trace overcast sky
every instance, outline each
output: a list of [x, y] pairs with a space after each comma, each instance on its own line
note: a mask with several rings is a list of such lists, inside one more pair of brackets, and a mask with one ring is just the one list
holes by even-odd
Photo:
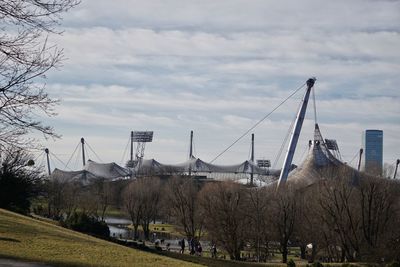
[[[42, 142], [66, 164], [82, 136], [101, 159], [89, 150], [89, 157], [95, 161], [123, 163], [129, 158], [124, 154], [131, 130], [154, 130], [154, 141], [146, 146], [145, 158], [154, 158], [163, 163], [177, 163], [188, 159], [190, 129], [194, 131], [195, 155], [206, 161], [210, 161], [255, 123], [313, 75], [317, 78], [315, 86], [318, 120], [324, 138], [337, 139], [344, 161], [350, 162], [360, 149], [362, 131], [366, 129], [380, 129], [384, 131], [384, 161], [393, 164], [400, 154], [400, 1], [319, 1], [262, 1], [234, 0], [130, 1], [83, 0], [80, 5], [65, 15], [62, 25], [63, 35], [49, 37], [64, 49], [66, 59], [61, 68], [48, 74], [47, 89], [51, 96], [61, 99], [57, 117], [44, 119], [45, 123], [53, 125], [63, 139]], [[255, 129], [256, 158], [270, 159], [274, 162], [284, 138], [293, 119], [304, 91], [302, 90]], [[229, 164], [241, 162], [249, 158], [250, 134], [218, 159], [217, 164]], [[311, 100], [296, 153], [295, 163], [299, 164], [304, 156], [308, 141], [312, 138], [314, 118]], [[80, 168], [80, 161], [71, 158], [70, 169]], [[53, 158], [53, 167], [64, 167]], [[283, 154], [277, 168], [283, 160]]]

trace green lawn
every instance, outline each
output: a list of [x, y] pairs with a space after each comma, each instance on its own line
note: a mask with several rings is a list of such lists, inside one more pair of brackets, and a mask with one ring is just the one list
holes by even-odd
[[17, 259], [47, 263], [56, 266], [161, 266], [199, 266], [192, 263], [178, 260], [129, 248], [69, 230], [44, 221], [40, 221], [4, 210], [0, 208], [0, 257]]

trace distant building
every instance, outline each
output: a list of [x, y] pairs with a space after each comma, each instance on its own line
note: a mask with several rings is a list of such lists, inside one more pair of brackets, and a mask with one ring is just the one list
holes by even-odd
[[383, 157], [383, 130], [366, 130], [363, 134], [362, 142], [362, 146], [364, 150], [364, 156], [363, 160], [364, 166], [364, 171], [373, 174], [378, 175], [382, 175]]

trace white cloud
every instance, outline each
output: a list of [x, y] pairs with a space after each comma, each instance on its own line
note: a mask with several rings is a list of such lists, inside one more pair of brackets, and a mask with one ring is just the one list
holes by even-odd
[[[187, 155], [188, 133], [192, 128], [195, 132], [198, 156], [209, 161], [267, 113], [310, 76], [315, 75], [318, 79], [316, 85], [318, 116], [324, 136], [338, 139], [345, 156], [353, 155], [358, 148], [361, 131], [367, 128], [379, 128], [385, 131], [385, 159], [390, 160], [398, 156], [399, 141], [395, 136], [399, 134], [400, 110], [399, 102], [400, 36], [398, 27], [400, 20], [400, 1], [324, 1], [310, 0], [298, 2], [288, 1], [235, 0], [231, 1], [163, 1], [84, 1], [65, 17], [65, 34], [51, 40], [63, 46], [68, 59], [60, 71], [50, 73], [48, 88], [51, 95], [62, 99], [58, 117], [49, 120], [64, 137], [57, 148], [65, 153], [66, 147], [73, 147], [77, 135], [85, 135], [108, 161], [118, 161], [130, 130], [150, 129], [155, 131], [155, 142], [147, 147], [148, 156], [170, 163], [184, 160]], [[257, 156], [274, 159], [294, 115], [302, 94], [300, 92], [256, 129]], [[241, 161], [248, 156], [249, 141], [247, 137], [221, 158], [219, 163], [229, 163]], [[296, 160], [300, 159], [313, 131], [312, 106], [305, 122]]]

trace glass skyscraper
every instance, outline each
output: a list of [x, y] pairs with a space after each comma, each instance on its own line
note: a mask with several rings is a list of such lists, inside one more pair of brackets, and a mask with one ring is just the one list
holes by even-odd
[[378, 175], [382, 175], [383, 157], [383, 130], [366, 130], [363, 134], [363, 144], [362, 144], [364, 151], [364, 171], [368, 173]]

